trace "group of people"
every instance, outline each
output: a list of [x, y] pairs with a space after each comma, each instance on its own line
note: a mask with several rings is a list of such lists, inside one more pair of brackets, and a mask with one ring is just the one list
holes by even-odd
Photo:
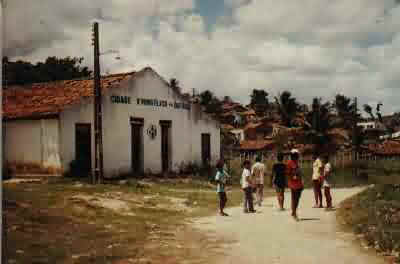
[[[285, 210], [284, 205], [284, 194], [287, 187], [291, 190], [291, 203], [292, 217], [298, 222], [297, 210], [303, 189], [304, 189], [303, 174], [299, 165], [299, 150], [293, 149], [290, 153], [290, 159], [284, 164], [284, 156], [281, 152], [277, 156], [277, 161], [272, 168], [272, 175], [270, 185], [275, 188], [277, 194], [277, 198], [280, 210]], [[266, 166], [262, 163], [262, 159], [259, 155], [252, 166], [249, 160], [243, 161], [243, 170], [241, 180], [241, 186], [244, 196], [243, 209], [244, 213], [255, 213], [254, 204], [261, 206], [263, 201], [264, 181], [266, 170]], [[315, 199], [315, 208], [323, 208], [322, 195], [322, 188], [324, 188], [324, 192], [326, 199], [326, 206], [327, 210], [332, 209], [332, 199], [330, 189], [331, 188], [330, 181], [332, 169], [328, 156], [325, 156], [322, 161], [318, 153], [313, 156], [313, 172], [312, 176]], [[217, 163], [217, 173], [215, 178], [217, 185], [217, 191], [220, 201], [220, 215], [227, 216], [224, 210], [227, 200], [225, 189], [226, 180], [229, 176], [224, 169], [224, 161], [222, 160]]]

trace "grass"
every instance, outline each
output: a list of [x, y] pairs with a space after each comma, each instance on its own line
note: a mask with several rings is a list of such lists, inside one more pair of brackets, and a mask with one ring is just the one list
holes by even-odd
[[400, 261], [399, 255], [400, 249], [400, 188], [396, 185], [386, 185], [382, 184], [367, 189], [361, 193], [343, 202], [337, 213], [338, 220], [344, 227], [364, 236], [367, 246], [374, 248], [378, 251], [397, 255], [397, 261]]
[[[204, 237], [188, 229], [180, 233], [176, 231], [180, 228], [185, 229], [186, 224], [191, 218], [210, 215], [217, 212], [218, 202], [214, 187], [201, 181], [194, 180], [155, 182], [144, 184], [132, 180], [123, 185], [116, 184], [98, 185], [94, 186], [81, 182], [76, 182], [70, 179], [62, 179], [40, 184], [36, 183], [4, 184], [5, 212], [7, 223], [7, 253], [8, 259], [20, 263], [96, 263], [100, 264], [113, 263], [124, 260], [130, 260], [134, 261], [151, 256], [156, 263], [179, 263], [179, 258], [185, 258], [188, 253], [195, 254], [199, 245], [205, 247], [209, 246]], [[129, 205], [131, 214], [124, 214], [90, 203], [69, 199], [77, 195], [83, 195], [97, 197], [116, 197]], [[228, 206], [238, 206], [242, 199], [241, 189], [234, 187], [228, 191]], [[176, 206], [169, 198], [173, 198], [183, 202], [190, 210], [184, 211], [170, 210]], [[192, 249], [185, 247], [177, 252], [177, 243], [190, 245], [197, 242], [190, 237], [198, 237], [198, 244], [192, 245]], [[178, 241], [180, 235], [182, 240], [192, 241]], [[185, 234], [193, 234], [188, 238]], [[166, 247], [160, 247], [163, 242]]]

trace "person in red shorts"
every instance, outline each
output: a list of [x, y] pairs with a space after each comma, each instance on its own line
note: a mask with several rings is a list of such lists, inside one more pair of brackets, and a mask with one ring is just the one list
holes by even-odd
[[287, 163], [286, 169], [286, 173], [288, 180], [288, 186], [291, 190], [291, 198], [292, 216], [296, 221], [300, 221], [297, 214], [297, 210], [299, 203], [302, 191], [303, 191], [304, 187], [298, 162], [299, 157], [299, 153], [297, 149], [293, 149], [290, 155], [290, 159]]

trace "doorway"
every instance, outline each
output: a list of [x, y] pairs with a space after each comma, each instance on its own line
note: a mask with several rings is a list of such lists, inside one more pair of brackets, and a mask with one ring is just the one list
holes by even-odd
[[142, 118], [132, 118], [130, 119], [131, 127], [131, 165], [132, 173], [140, 175], [143, 173], [143, 129], [144, 119]]
[[92, 153], [91, 140], [91, 123], [80, 123], [75, 125], [75, 155], [76, 169], [74, 174], [80, 174], [75, 176], [86, 177], [90, 175], [92, 170], [92, 156], [91, 151]]
[[167, 172], [170, 170], [171, 154], [170, 156], [171, 151], [171, 147], [170, 139], [171, 135], [170, 131], [171, 127], [171, 121], [163, 120], [161, 122], [160, 120], [161, 132], [161, 152], [162, 168], [162, 172]]
[[210, 164], [211, 156], [211, 145], [210, 134], [206, 133], [202, 133], [204, 134], [201, 134], [201, 142], [202, 160], [203, 166], [206, 166]]

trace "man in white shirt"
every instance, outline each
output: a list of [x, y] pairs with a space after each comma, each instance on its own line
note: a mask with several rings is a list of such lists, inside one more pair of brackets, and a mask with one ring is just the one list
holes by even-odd
[[323, 177], [323, 182], [324, 192], [326, 200], [327, 205], [326, 209], [329, 210], [333, 208], [332, 205], [332, 199], [330, 190], [331, 188], [331, 183], [330, 185], [332, 171], [332, 167], [329, 161], [329, 156], [325, 156], [324, 159], [325, 164], [324, 168]]
[[255, 212], [253, 202], [253, 184], [251, 180], [250, 163], [250, 161], [246, 160], [243, 164], [244, 169], [243, 170], [241, 181], [242, 189], [244, 193], [244, 213], [253, 213]]
[[322, 208], [322, 183], [321, 179], [323, 171], [323, 164], [319, 156], [317, 153], [313, 155], [314, 162], [313, 165], [313, 171], [312, 178], [315, 201], [314, 209], [315, 208]]
[[254, 180], [256, 191], [256, 204], [258, 204], [258, 206], [262, 206], [263, 196], [264, 183], [265, 171], [265, 166], [261, 161], [261, 157], [257, 155], [256, 159], [256, 163], [252, 166], [251, 173], [252, 177]]

